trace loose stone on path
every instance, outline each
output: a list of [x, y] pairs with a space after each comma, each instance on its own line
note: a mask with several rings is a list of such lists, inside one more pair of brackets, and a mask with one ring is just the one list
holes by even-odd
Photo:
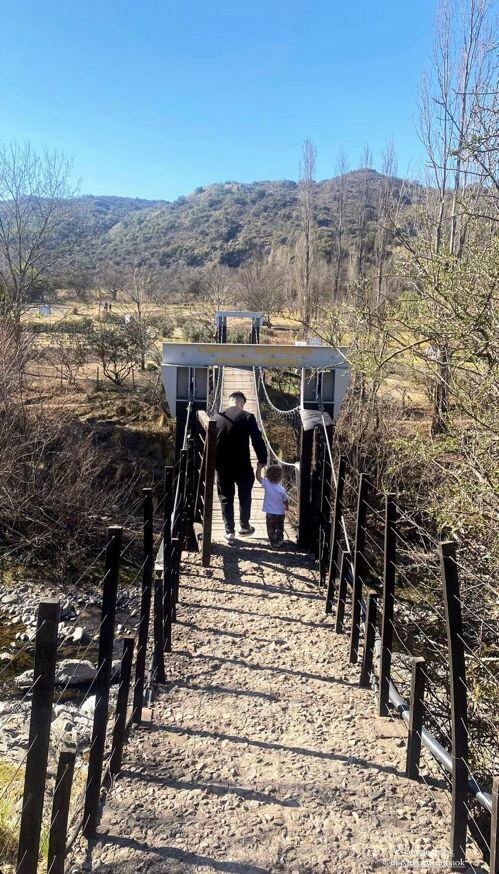
[[[183, 564], [178, 621], [174, 628], [174, 651], [167, 659], [168, 682], [154, 701], [152, 723], [133, 732], [126, 747], [122, 773], [108, 796], [97, 839], [88, 858], [82, 840], [76, 848], [68, 870], [104, 872], [234, 872], [240, 874], [327, 872], [362, 874], [377, 871], [447, 871], [448, 867], [449, 798], [438, 784], [433, 788], [405, 779], [405, 734], [400, 721], [376, 719], [374, 693], [358, 687], [358, 668], [348, 664], [346, 637], [333, 633], [333, 618], [324, 616], [324, 601], [317, 588], [315, 571], [305, 556], [290, 552], [275, 552], [253, 543], [251, 548], [221, 548], [213, 558], [210, 574], [203, 573], [197, 556], [188, 555]], [[473, 847], [468, 853], [476, 872], [482, 871]]]

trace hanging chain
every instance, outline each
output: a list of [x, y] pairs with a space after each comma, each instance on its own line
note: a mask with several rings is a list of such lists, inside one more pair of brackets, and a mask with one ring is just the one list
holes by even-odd
[[259, 382], [262, 388], [266, 401], [272, 410], [284, 418], [296, 418], [297, 412], [298, 414], [302, 406], [298, 405], [288, 410], [281, 410], [274, 405], [269, 396], [265, 383], [262, 368], [258, 367]]
[[214, 390], [212, 403], [211, 404], [207, 411], [208, 415], [212, 415], [216, 410], [219, 405], [221, 399], [223, 378], [223, 368], [220, 366], [217, 373], [217, 379]]

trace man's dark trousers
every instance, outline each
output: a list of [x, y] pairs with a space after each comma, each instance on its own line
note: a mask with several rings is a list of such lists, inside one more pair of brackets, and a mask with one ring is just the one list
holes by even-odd
[[237, 485], [240, 510], [240, 523], [242, 528], [247, 528], [250, 522], [251, 510], [251, 500], [252, 490], [255, 478], [252, 467], [245, 466], [239, 470], [227, 468], [218, 468], [217, 473], [217, 486], [226, 532], [234, 532], [234, 504], [235, 488]]

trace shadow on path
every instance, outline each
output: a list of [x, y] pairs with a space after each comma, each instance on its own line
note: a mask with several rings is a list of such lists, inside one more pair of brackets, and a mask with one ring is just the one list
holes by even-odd
[[342, 763], [346, 765], [357, 766], [368, 769], [375, 769], [384, 773], [389, 773], [404, 779], [408, 779], [405, 773], [390, 765], [384, 766], [353, 755], [348, 756], [340, 753], [332, 753], [300, 747], [294, 747], [268, 741], [261, 741], [242, 736], [233, 735], [217, 732], [213, 732], [202, 729], [194, 729], [175, 726], [157, 725], [154, 730], [179, 735], [184, 735], [248, 745], [262, 749], [280, 752], [287, 752], [306, 757], [312, 757], [327, 761]]
[[[153, 855], [163, 860], [175, 860], [188, 865], [200, 867], [205, 866], [213, 870], [230, 874], [268, 874], [268, 870], [250, 863], [226, 861], [219, 861], [207, 856], [192, 852], [187, 852], [179, 848], [171, 847], [153, 847], [137, 840], [107, 833], [98, 833], [97, 838], [103, 846], [107, 844], [141, 852], [144, 856]], [[123, 871], [127, 871], [126, 863], [119, 863]], [[127, 870], [135, 870], [135, 864]]]
[[[149, 773], [146, 779], [146, 783], [153, 783], [167, 787], [185, 791], [201, 790], [220, 797], [235, 795], [245, 800], [255, 801], [265, 804], [272, 804], [284, 807], [296, 808], [300, 806], [300, 799], [290, 798], [282, 799], [272, 795], [229, 784], [218, 784], [195, 781], [184, 781], [162, 776], [154, 776]], [[143, 781], [144, 775], [128, 770], [121, 771], [122, 776], [130, 780], [138, 780]]]
[[237, 639], [243, 639], [266, 643], [273, 643], [275, 639], [271, 638], [259, 637], [246, 633], [242, 633], [230, 631], [223, 629], [214, 628], [209, 626], [205, 626], [199, 625], [193, 622], [177, 619], [176, 621], [177, 625], [182, 625], [193, 630], [217, 636], [219, 635], [226, 636]]
[[276, 702], [280, 700], [278, 695], [275, 694], [243, 689], [238, 689], [230, 688], [219, 685], [209, 685], [205, 686], [190, 682], [190, 677], [185, 677], [181, 680], [176, 680], [169, 683], [165, 686], [165, 691], [170, 691], [174, 688], [184, 688], [190, 691], [196, 691], [205, 692], [209, 694], [214, 694], [231, 695], [241, 697], [259, 698], [271, 702]]
[[324, 614], [323, 620], [319, 622], [310, 621], [288, 616], [283, 616], [247, 610], [240, 608], [229, 607], [210, 604], [209, 605], [191, 601], [185, 602], [180, 601], [180, 605], [186, 608], [201, 609], [206, 609], [251, 616], [258, 618], [265, 618], [276, 621], [300, 625], [309, 628], [315, 628], [320, 629], [325, 628], [329, 625], [333, 630], [335, 621], [334, 617]]
[[232, 664], [253, 671], [258, 671], [282, 674], [289, 676], [295, 676], [305, 680], [314, 680], [330, 684], [342, 685], [359, 689], [358, 683], [332, 677], [311, 673], [301, 670], [295, 670], [288, 668], [269, 666], [256, 663], [247, 662], [241, 659], [231, 658], [221, 656], [199, 653], [193, 653], [183, 650], [177, 650], [175, 654], [184, 656], [193, 659], [218, 662], [228, 664]]

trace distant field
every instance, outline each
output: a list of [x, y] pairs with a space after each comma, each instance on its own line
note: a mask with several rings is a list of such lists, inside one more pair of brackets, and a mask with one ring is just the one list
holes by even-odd
[[[118, 296], [116, 300], [95, 294], [84, 302], [68, 293], [61, 293], [58, 300], [51, 306], [49, 316], [40, 315], [38, 309], [30, 311], [25, 318], [26, 325], [32, 325], [35, 331], [35, 348], [41, 353], [35, 356], [30, 367], [30, 376], [40, 384], [40, 380], [49, 385], [65, 386], [56, 362], [48, 362], [42, 351], [51, 345], [51, 330], [55, 325], [68, 324], [85, 318], [101, 322], [105, 317], [104, 303], [111, 305], [111, 314], [124, 316], [133, 312], [133, 306]], [[167, 303], [147, 302], [146, 307], [148, 315], [164, 319], [172, 328], [162, 339], [181, 342], [186, 340], [181, 326], [184, 321], [205, 325], [207, 329], [215, 331], [215, 306], [209, 302], [193, 299], [189, 301], [175, 301]], [[384, 379], [381, 392], [384, 397], [402, 403], [406, 407], [418, 409], [420, 413], [429, 409], [429, 400], [422, 377], [416, 382], [408, 357], [402, 356], [394, 362], [393, 373]], [[260, 341], [271, 344], [294, 343], [299, 334], [300, 324], [298, 312], [288, 310], [272, 317], [271, 327], [262, 329]], [[91, 391], [98, 383], [102, 386], [103, 378], [97, 359], [88, 362], [78, 373], [77, 385]], [[151, 374], [134, 368], [133, 374], [127, 379], [127, 385], [140, 385], [151, 378]], [[229, 329], [234, 329], [243, 335], [250, 332], [250, 321], [232, 319], [229, 323]], [[161, 352], [161, 341], [157, 342], [156, 363]], [[104, 379], [104, 384], [111, 388], [112, 384]], [[148, 363], [154, 363], [151, 356]], [[404, 336], [401, 341], [408, 341]]]

